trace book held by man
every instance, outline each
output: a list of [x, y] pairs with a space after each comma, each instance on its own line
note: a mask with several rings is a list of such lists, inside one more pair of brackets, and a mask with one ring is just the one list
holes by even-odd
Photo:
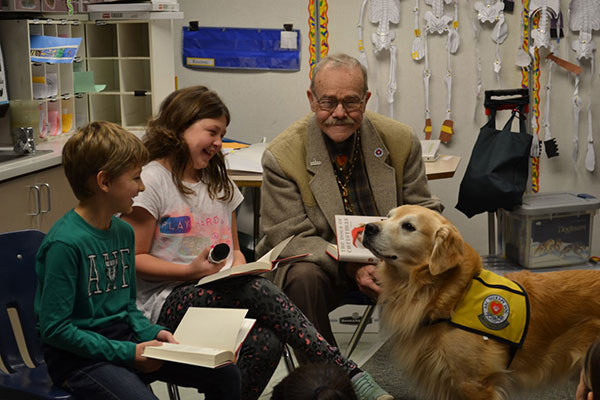
[[373, 255], [371, 251], [364, 247], [362, 243], [363, 234], [366, 224], [381, 221], [386, 219], [386, 217], [374, 216], [342, 215], [335, 215], [335, 223], [337, 244], [329, 244], [326, 253], [338, 261], [346, 262], [377, 263], [378, 259]]
[[142, 356], [168, 361], [189, 364], [203, 367], [214, 368], [236, 362], [239, 351], [244, 340], [255, 323], [255, 319], [244, 318], [248, 309], [238, 309], [189, 307], [174, 334], [175, 339], [180, 343], [164, 343], [160, 346], [146, 346]]
[[309, 255], [307, 254], [299, 255], [278, 259], [279, 255], [291, 240], [292, 240], [293, 236], [291, 236], [281, 242], [259, 259], [253, 262], [242, 265], [234, 266], [230, 268], [222, 270], [218, 272], [200, 279], [196, 285], [197, 286], [221, 279], [249, 274], [259, 274], [265, 272], [271, 271], [279, 266], [297, 259]]

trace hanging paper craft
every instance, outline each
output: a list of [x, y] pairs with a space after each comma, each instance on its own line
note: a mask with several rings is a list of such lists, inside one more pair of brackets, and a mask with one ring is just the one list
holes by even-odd
[[[425, 122], [424, 133], [427, 140], [431, 139], [432, 129], [431, 119], [429, 82], [431, 77], [431, 71], [429, 67], [429, 61], [427, 43], [428, 34], [448, 34], [446, 42], [447, 56], [446, 79], [445, 77], [446, 89], [446, 116], [441, 128], [439, 138], [442, 143], [449, 143], [454, 132], [451, 114], [452, 76], [451, 61], [451, 54], [456, 53], [460, 44], [460, 37], [458, 33], [458, 4], [456, 0], [425, 0], [425, 4], [431, 6], [432, 10], [425, 13], [424, 18], [426, 22], [424, 33], [424, 39], [421, 39], [421, 32], [419, 26], [419, 0], [416, 0], [416, 4], [414, 9], [415, 15], [415, 26], [414, 30], [415, 38], [413, 42], [412, 53], [413, 60], [417, 61], [424, 58], [425, 62], [423, 74], [423, 78], [425, 95]], [[454, 8], [454, 16], [444, 14], [444, 4], [453, 4]]]
[[[376, 55], [385, 50], [390, 53], [389, 76], [386, 91], [386, 99], [389, 105], [389, 116], [393, 119], [393, 113], [394, 97], [397, 90], [396, 73], [397, 46], [393, 42], [395, 38], [395, 33], [390, 31], [390, 23], [398, 24], [400, 19], [400, 7], [399, 0], [370, 0], [370, 16], [369, 21], [378, 25], [376, 33], [372, 34], [371, 39], [373, 46], [373, 53]], [[359, 59], [363, 65], [367, 66], [367, 60], [364, 48], [362, 22], [364, 18], [364, 13], [368, 0], [363, 0], [359, 17], [358, 28], [359, 50]]]
[[[287, 31], [280, 29], [227, 28], [201, 27], [194, 29], [183, 27], [183, 65], [188, 68], [203, 69], [221, 68], [230, 69], [275, 70], [289, 70], [296, 71], [300, 69], [300, 38], [298, 30]], [[285, 45], [281, 45], [283, 36]], [[290, 33], [294, 36], [290, 41]]]
[[559, 0], [531, 0], [529, 12], [532, 19], [534, 15], [539, 14], [539, 21], [536, 28], [531, 30], [531, 36], [534, 41], [533, 47], [538, 48], [544, 47], [546, 48], [550, 48], [550, 42], [551, 34], [550, 36], [551, 20], [554, 19], [558, 19], [560, 8]]
[[595, 45], [592, 39], [592, 30], [600, 30], [600, 3], [596, 0], [571, 0], [569, 5], [570, 19], [570, 29], [573, 31], [579, 31], [579, 39], [572, 42], [572, 48], [577, 54], [578, 59], [585, 59], [592, 58]]
[[[556, 66], [555, 58], [550, 57], [546, 57], [546, 62], [548, 66], [548, 75], [546, 87], [546, 96], [545, 107], [542, 124], [545, 133], [544, 138], [544, 149], [548, 158], [551, 158], [559, 155], [558, 150], [558, 146], [555, 138], [552, 137], [550, 129], [550, 96], [552, 88], [552, 74]], [[558, 51], [558, 46], [552, 44], [552, 51]]]
[[[569, 7], [569, 11], [570, 19], [569, 23], [571, 31], [579, 31], [579, 35], [578, 39], [572, 42], [571, 47], [576, 53], [578, 60], [590, 59], [591, 64], [590, 87], [592, 86], [594, 79], [594, 69], [595, 45], [592, 34], [592, 30], [600, 30], [600, 2], [597, 0], [571, 0]], [[573, 151], [572, 156], [575, 167], [578, 157], [578, 151], [579, 145], [578, 141], [579, 119], [581, 108], [581, 99], [579, 95], [580, 76], [576, 74], [575, 79], [575, 87], [573, 97], [574, 125], [573, 140]], [[593, 143], [592, 114], [592, 97], [590, 96], [587, 109], [588, 117], [588, 143], [585, 164], [586, 169], [591, 172], [595, 170], [595, 157]]]
[[[481, 24], [490, 23], [494, 25], [492, 32], [491, 38], [496, 44], [496, 50], [493, 68], [497, 78], [499, 87], [501, 86], [500, 81], [501, 60], [499, 46], [506, 40], [508, 33], [508, 28], [505, 20], [504, 11], [505, 5], [503, 1], [499, 0], [484, 0], [483, 2], [479, 1], [474, 4], [474, 8], [477, 13], [477, 19]], [[479, 33], [479, 29], [477, 25], [473, 24], [475, 32], [475, 46], [478, 47]], [[481, 81], [481, 69], [480, 60], [478, 56], [477, 60], [478, 80]], [[478, 89], [477, 96], [480, 97], [480, 89]]]

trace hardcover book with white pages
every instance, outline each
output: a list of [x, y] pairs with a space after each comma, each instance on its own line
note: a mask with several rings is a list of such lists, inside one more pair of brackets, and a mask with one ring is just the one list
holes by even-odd
[[255, 323], [254, 319], [245, 318], [248, 309], [237, 309], [189, 307], [174, 334], [175, 339], [180, 343], [163, 343], [159, 346], [146, 346], [142, 356], [162, 360], [212, 368], [218, 367], [236, 362], [239, 351], [244, 340]]
[[329, 244], [326, 253], [338, 261], [346, 262], [377, 263], [378, 259], [374, 256], [372, 252], [363, 246], [362, 242], [363, 234], [366, 224], [381, 221], [386, 219], [386, 217], [376, 216], [340, 215], [335, 215], [335, 223], [337, 244]]
[[249, 274], [258, 274], [271, 271], [284, 264], [309, 255], [310, 254], [305, 254], [282, 258], [278, 258], [279, 255], [291, 240], [292, 240], [293, 236], [291, 236], [281, 242], [259, 259], [253, 262], [247, 264], [234, 266], [220, 271], [200, 279], [196, 285], [201, 285], [221, 279]]

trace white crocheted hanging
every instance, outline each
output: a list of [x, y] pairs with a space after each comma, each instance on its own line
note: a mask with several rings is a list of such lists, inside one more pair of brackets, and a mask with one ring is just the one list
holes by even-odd
[[390, 31], [390, 23], [398, 24], [400, 19], [400, 4], [398, 0], [363, 0], [359, 17], [358, 25], [359, 49], [360, 52], [359, 59], [363, 65], [367, 66], [367, 61], [363, 43], [363, 27], [362, 23], [364, 16], [366, 6], [369, 1], [369, 10], [370, 14], [369, 21], [377, 25], [377, 31], [371, 35], [371, 40], [374, 47], [373, 50], [374, 54], [384, 51], [388, 51], [390, 55], [389, 76], [385, 95], [389, 106], [389, 116], [393, 119], [393, 113], [394, 97], [397, 90], [396, 73], [397, 47], [394, 43], [395, 33]]
[[[424, 58], [425, 62], [423, 75], [425, 102], [425, 124], [424, 131], [426, 139], [430, 139], [432, 134], [429, 85], [431, 74], [429, 63], [427, 40], [429, 34], [447, 34], [446, 46], [447, 52], [447, 65], [445, 81], [446, 85], [446, 118], [442, 125], [439, 138], [444, 143], [448, 143], [451, 139], [452, 134], [454, 133], [451, 112], [452, 79], [451, 58], [451, 54], [457, 53], [460, 43], [460, 37], [458, 31], [458, 5], [457, 0], [425, 0], [425, 4], [433, 7], [424, 14], [425, 25], [424, 38], [421, 38], [421, 31], [419, 27], [419, 0], [416, 0], [414, 9], [415, 17], [414, 37], [411, 55], [414, 61], [418, 61]], [[453, 5], [454, 9], [454, 15], [448, 15], [444, 13], [444, 4]]]

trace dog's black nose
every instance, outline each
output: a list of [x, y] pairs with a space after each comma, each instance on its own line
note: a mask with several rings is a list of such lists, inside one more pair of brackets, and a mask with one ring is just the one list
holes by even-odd
[[365, 236], [369, 236], [376, 235], [379, 231], [379, 229], [377, 225], [373, 223], [368, 223], [365, 227], [364, 234]]

